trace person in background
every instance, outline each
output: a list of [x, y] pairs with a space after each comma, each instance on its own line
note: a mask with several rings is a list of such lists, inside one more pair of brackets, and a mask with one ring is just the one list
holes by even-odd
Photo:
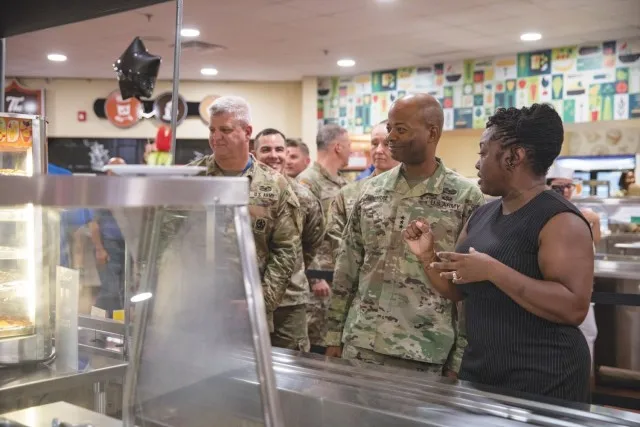
[[489, 119], [480, 141], [480, 157], [477, 165], [482, 193], [499, 198], [477, 209], [467, 222], [458, 240], [456, 252], [443, 252], [433, 244], [437, 229], [427, 221], [412, 221], [405, 230], [404, 237], [410, 251], [417, 257], [438, 293], [454, 301], [464, 300], [464, 316], [468, 343], [462, 362], [459, 379], [493, 387], [504, 392], [526, 393], [582, 402], [589, 401], [589, 383], [591, 364], [588, 345], [578, 327], [587, 315], [592, 292], [594, 265], [593, 242], [588, 222], [574, 205], [555, 191], [548, 189], [545, 177], [549, 168], [561, 151], [564, 135], [562, 120], [552, 106], [535, 104], [530, 107], [499, 109]]
[[628, 195], [629, 189], [630, 186], [635, 183], [635, 174], [633, 170], [627, 170], [622, 173], [619, 180], [619, 189], [614, 195], [614, 197], [624, 197]]
[[[325, 217], [325, 223], [328, 222], [329, 207], [338, 193], [347, 183], [339, 171], [347, 165], [350, 154], [351, 143], [346, 129], [336, 125], [327, 125], [319, 129], [317, 136], [318, 160], [300, 174], [297, 178], [300, 183], [308, 188], [321, 203]], [[331, 291], [330, 282], [321, 278], [310, 278], [312, 293], [307, 309], [307, 314], [311, 351], [322, 354], [325, 352], [324, 340], [327, 329], [327, 317]], [[309, 269], [326, 272], [330, 275], [333, 271], [334, 263], [331, 248], [331, 241], [326, 235], [324, 241]]]
[[[342, 235], [353, 206], [364, 185], [367, 181], [366, 177], [365, 179], [351, 183], [342, 188], [330, 207], [329, 220], [327, 227], [327, 235], [331, 240], [334, 259], [337, 258], [338, 251], [342, 239]], [[373, 128], [371, 132], [371, 154], [373, 161], [374, 170], [371, 177], [379, 175], [399, 165], [398, 161], [392, 158], [389, 150], [387, 138], [388, 132], [386, 128], [387, 120], [384, 120]]]
[[[274, 332], [271, 336], [271, 341], [273, 346], [308, 352], [310, 348], [307, 326], [306, 307], [309, 297], [309, 284], [305, 274], [306, 265], [310, 264], [323, 241], [325, 224], [321, 204], [308, 189], [297, 182], [292, 178], [287, 178], [300, 203], [302, 219], [302, 241], [298, 251], [295, 269], [281, 303], [274, 313]], [[282, 174], [284, 170], [286, 158], [286, 138], [281, 132], [275, 129], [267, 128], [258, 133], [255, 138], [255, 153], [256, 159]]]
[[[554, 164], [547, 174], [547, 185], [553, 190], [562, 195], [565, 199], [570, 201], [573, 196], [576, 187], [573, 181], [573, 170]], [[593, 369], [594, 355], [594, 347], [598, 332], [596, 322], [594, 311], [594, 304], [591, 302], [586, 318], [579, 327], [588, 343]], [[597, 213], [587, 207], [579, 210], [590, 225], [593, 238], [594, 248], [594, 252], [601, 239], [601, 228], [600, 219]]]
[[270, 333], [274, 333], [273, 316], [274, 312], [279, 306], [294, 273], [299, 253], [301, 231], [302, 227], [299, 202], [286, 178], [267, 166], [258, 162], [250, 152], [249, 142], [253, 131], [249, 104], [243, 98], [236, 96], [222, 96], [214, 101], [210, 108], [209, 141], [213, 153], [189, 164], [191, 166], [203, 166], [207, 168], [205, 175], [220, 177], [247, 177], [249, 181], [249, 208], [258, 264]]
[[287, 175], [292, 178], [295, 178], [307, 168], [311, 162], [309, 150], [308, 146], [303, 142], [295, 139], [286, 139], [286, 156], [285, 171]]
[[[94, 306], [106, 311], [108, 317], [112, 317], [113, 311], [124, 309], [124, 290], [125, 258], [126, 254], [124, 238], [115, 218], [109, 209], [96, 209], [90, 224], [91, 239], [95, 248], [96, 264], [101, 285]], [[107, 165], [121, 165], [126, 163], [122, 158], [116, 157], [108, 161]], [[107, 171], [108, 176], [114, 176], [113, 171]]]
[[369, 165], [366, 169], [356, 176], [355, 180], [358, 181], [365, 179], [371, 176], [374, 172], [376, 168], [374, 164], [372, 163], [373, 164]]
[[[60, 215], [61, 230], [60, 265], [64, 267], [70, 268], [74, 265], [81, 265], [76, 258], [80, 257], [81, 251], [80, 245], [81, 237], [79, 234], [82, 227], [88, 224], [92, 219], [92, 214], [90, 210], [86, 209], [72, 209], [62, 211]], [[64, 168], [48, 163], [48, 175], [62, 175], [73, 176], [72, 172]]]
[[446, 168], [435, 152], [443, 130], [444, 114], [441, 106], [435, 98], [425, 93], [402, 97], [392, 104], [387, 125], [389, 150], [393, 158], [402, 163], [389, 171], [369, 179], [354, 205], [343, 235], [335, 267], [329, 331], [327, 335], [327, 355], [426, 372], [433, 375], [457, 376], [465, 340], [459, 329], [456, 305], [446, 298], [437, 294], [419, 259], [408, 251], [401, 234], [411, 221], [429, 223], [434, 231], [436, 245], [441, 250], [452, 250], [464, 224], [474, 210], [484, 202], [482, 193], [473, 182]]

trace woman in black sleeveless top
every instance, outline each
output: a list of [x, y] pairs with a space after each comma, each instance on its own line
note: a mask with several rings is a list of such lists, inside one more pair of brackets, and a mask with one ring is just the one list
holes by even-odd
[[561, 150], [564, 132], [561, 119], [549, 105], [534, 105], [529, 108], [500, 109], [490, 118], [480, 143], [480, 158], [476, 166], [479, 172], [481, 190], [486, 194], [500, 198], [477, 209], [463, 230], [454, 253], [436, 253], [428, 223], [412, 222], [403, 234], [409, 248], [421, 261], [432, 284], [442, 295], [455, 301], [463, 300], [468, 345], [463, 356], [460, 379], [511, 390], [582, 402], [589, 401], [590, 353], [586, 342], [578, 327], [588, 312], [593, 280], [593, 250], [589, 224], [573, 204], [545, 186], [545, 174]]

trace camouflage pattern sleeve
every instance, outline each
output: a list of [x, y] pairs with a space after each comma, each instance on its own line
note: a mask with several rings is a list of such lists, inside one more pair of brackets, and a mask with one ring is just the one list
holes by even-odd
[[345, 202], [344, 192], [340, 191], [330, 206], [328, 218], [329, 218], [326, 232], [327, 238], [330, 242], [334, 260], [337, 259], [343, 234], [347, 221], [347, 216]]
[[361, 233], [360, 220], [360, 201], [356, 201], [346, 225], [335, 266], [332, 287], [332, 294], [328, 317], [328, 332], [325, 339], [325, 346], [340, 346], [342, 341], [342, 335], [347, 316], [358, 288], [359, 276], [360, 269], [364, 259], [364, 245]]
[[[453, 304], [453, 309], [457, 311], [457, 329], [456, 338], [449, 357], [445, 364], [445, 368], [455, 372], [459, 372], [464, 351], [467, 345], [466, 329], [464, 325], [464, 301], [460, 301], [457, 305]], [[484, 197], [481, 191], [477, 187], [473, 187], [470, 191], [469, 198], [465, 204], [463, 215], [463, 228], [473, 213], [477, 208], [485, 203]]]
[[306, 214], [304, 220], [302, 236], [302, 243], [304, 262], [306, 268], [308, 269], [322, 244], [325, 236], [325, 220], [321, 202], [316, 198], [311, 193], [307, 205]]
[[318, 200], [321, 200], [321, 191], [320, 187], [317, 182], [314, 181], [308, 178], [303, 176], [298, 178], [298, 182], [302, 185], [309, 189]]
[[266, 265], [263, 280], [263, 289], [266, 308], [268, 312], [275, 311], [283, 297], [293, 274], [300, 244], [300, 228], [299, 203], [289, 184], [285, 181], [286, 187], [282, 190], [278, 204], [277, 213], [271, 238], [271, 243], [269, 259]]
[[463, 302], [451, 305], [454, 312], [456, 321], [456, 337], [448, 357], [444, 365], [444, 369], [458, 373], [460, 369], [464, 351], [468, 343], [467, 341], [464, 317]]

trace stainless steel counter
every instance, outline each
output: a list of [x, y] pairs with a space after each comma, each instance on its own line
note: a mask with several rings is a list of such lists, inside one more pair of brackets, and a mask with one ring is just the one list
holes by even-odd
[[126, 371], [127, 363], [119, 360], [98, 355], [85, 351], [80, 351], [78, 359], [78, 368], [74, 369], [61, 366], [56, 360], [48, 366], [42, 366], [35, 368], [0, 369], [0, 402], [4, 399], [13, 399], [34, 394], [42, 394], [60, 391], [83, 385], [104, 382], [116, 379], [121, 381]]
[[[364, 426], [372, 427], [393, 425], [399, 427], [412, 426], [491, 426], [520, 427], [526, 425], [573, 427], [596, 426], [640, 426], [640, 415], [587, 405], [577, 405], [556, 401], [534, 401], [523, 398], [496, 394], [465, 383], [458, 383], [446, 378], [433, 378], [420, 373], [376, 366], [356, 367], [347, 361], [274, 349], [272, 355], [278, 390], [287, 427]], [[257, 386], [254, 368], [231, 370], [146, 401], [138, 402], [137, 422], [148, 426], [187, 425], [191, 427], [212, 426], [212, 419], [225, 426], [260, 426], [261, 412], [246, 410], [257, 406], [251, 400], [258, 396], [253, 391]]]
[[24, 426], [33, 427], [51, 427], [53, 419], [58, 419], [58, 421], [68, 423], [71, 425], [85, 425], [101, 427], [122, 427], [122, 422], [113, 418], [64, 402], [57, 402], [51, 404], [33, 407], [26, 409], [3, 414], [1, 417]]
[[[624, 256], [597, 254], [595, 259], [594, 272], [594, 276], [597, 278], [609, 278], [631, 280], [640, 280], [640, 259], [636, 260], [630, 257]], [[640, 289], [635, 293], [640, 293]]]

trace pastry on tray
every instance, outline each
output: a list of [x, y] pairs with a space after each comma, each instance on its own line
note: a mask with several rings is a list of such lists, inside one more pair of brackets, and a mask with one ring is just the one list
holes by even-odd
[[15, 169], [0, 169], [0, 175], [9, 176], [26, 176], [26, 174], [24, 171]]

